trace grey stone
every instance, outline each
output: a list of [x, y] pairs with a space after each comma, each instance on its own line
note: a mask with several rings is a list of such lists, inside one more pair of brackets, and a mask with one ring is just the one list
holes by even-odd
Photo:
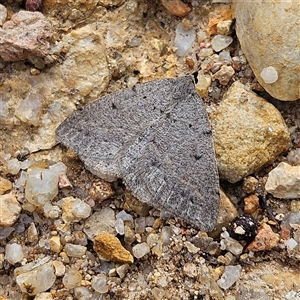
[[92, 172], [105, 180], [112, 181], [118, 178], [123, 178], [126, 186], [138, 199], [155, 207], [179, 217], [201, 229], [206, 230], [212, 230], [217, 218], [219, 207], [219, 183], [213, 147], [211, 131], [204, 105], [196, 92], [192, 75], [175, 79], [162, 79], [135, 86], [107, 96], [87, 105], [82, 109], [77, 111], [60, 125], [56, 132], [58, 140], [75, 151], [84, 162], [87, 168]]

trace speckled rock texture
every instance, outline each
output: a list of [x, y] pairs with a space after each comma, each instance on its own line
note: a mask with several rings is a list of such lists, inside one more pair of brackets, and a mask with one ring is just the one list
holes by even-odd
[[[299, 0], [293, 0], [289, 1], [281, 0], [268, 1], [260, 0], [248, 1], [234, 0], [234, 9], [236, 20], [236, 32], [243, 51], [256, 77], [265, 90], [275, 98], [281, 100], [290, 101], [300, 99], [300, 43], [299, 34], [300, 30], [299, 13]], [[278, 74], [278, 80], [274, 83], [269, 84], [264, 82], [260, 74], [265, 67], [273, 66], [276, 70]]]
[[244, 177], [257, 171], [265, 165], [274, 161], [278, 155], [290, 146], [290, 139], [287, 127], [282, 117], [277, 109], [271, 104], [262, 98], [258, 97], [255, 93], [247, 90], [245, 86], [238, 82], [235, 82], [224, 96], [219, 106], [210, 116], [211, 124], [213, 133], [216, 156], [220, 177], [227, 180], [232, 183], [239, 181]]
[[[105, 48], [103, 42], [103, 32], [99, 31], [95, 25], [88, 25], [65, 35], [61, 41], [52, 47], [47, 59], [49, 64], [51, 59], [55, 62], [63, 56], [60, 64], [56, 64], [48, 71], [33, 75], [25, 70], [21, 70], [18, 76], [6, 80], [0, 88], [0, 93], [5, 94], [0, 100], [0, 122], [5, 125], [15, 126], [20, 125], [19, 127], [23, 132], [20, 136], [24, 141], [28, 148], [32, 149], [32, 141], [36, 141], [38, 148], [44, 148], [55, 144], [54, 131], [58, 124], [60, 122], [75, 109], [76, 103], [87, 101], [97, 98], [107, 87], [109, 80], [109, 73], [106, 56]], [[32, 135], [27, 132], [33, 124], [35, 126], [39, 125], [38, 130]], [[47, 112], [43, 111], [47, 106]]]
[[95, 237], [94, 244], [94, 249], [100, 257], [106, 260], [124, 263], [133, 263], [133, 258], [129, 251], [128, 251], [123, 247], [118, 238], [113, 235], [106, 232], [101, 232]]
[[17, 61], [25, 59], [31, 56], [45, 57], [49, 53], [50, 47], [50, 39], [52, 38], [53, 34], [52, 26], [50, 22], [44, 15], [39, 12], [20, 11], [20, 12], [12, 16], [11, 20], [4, 23], [3, 28], [0, 28], [0, 56], [6, 61]]

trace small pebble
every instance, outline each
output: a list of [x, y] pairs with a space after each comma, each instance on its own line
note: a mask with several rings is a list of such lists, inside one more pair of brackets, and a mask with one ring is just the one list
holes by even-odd
[[223, 35], [228, 35], [232, 32], [231, 31], [232, 20], [222, 20], [224, 21], [220, 21], [217, 25], [217, 30], [218, 34]]
[[129, 269], [129, 264], [122, 264], [122, 265], [116, 268], [116, 271], [119, 276], [121, 279], [125, 277], [126, 274]]
[[219, 52], [227, 47], [233, 42], [233, 38], [229, 36], [217, 34], [212, 40], [212, 47], [215, 52]]
[[77, 286], [81, 281], [82, 280], [82, 276], [81, 276], [80, 272], [74, 269], [67, 269], [65, 274], [62, 280], [63, 283], [66, 289], [70, 290]]
[[250, 194], [255, 192], [258, 181], [255, 177], [251, 176], [246, 176], [248, 177], [244, 178], [242, 188], [245, 193]]
[[230, 237], [228, 233], [228, 232], [224, 231], [221, 235], [222, 238], [220, 244], [222, 250], [226, 250], [237, 256], [243, 253], [243, 246], [236, 240]]
[[79, 245], [72, 244], [70, 243], [66, 243], [64, 247], [64, 250], [69, 257], [75, 257], [80, 258], [85, 255], [87, 248], [87, 247]]
[[250, 215], [245, 214], [237, 217], [233, 220], [228, 228], [229, 235], [233, 238], [237, 240], [244, 240], [248, 241], [253, 239], [256, 236], [257, 232], [257, 223], [254, 218]]
[[93, 289], [101, 294], [107, 293], [108, 292], [107, 279], [105, 275], [104, 274], [100, 274], [98, 275], [93, 277], [91, 284], [92, 284]]
[[215, 73], [212, 78], [215, 80], [216, 79], [218, 80], [221, 85], [227, 85], [231, 79], [232, 77], [235, 73], [234, 69], [230, 66], [222, 66], [220, 70]]
[[23, 259], [24, 255], [22, 248], [22, 246], [16, 243], [11, 243], [13, 244], [7, 244], [6, 247], [5, 253], [5, 257], [8, 262], [13, 265], [18, 262], [19, 262]]
[[258, 232], [254, 240], [248, 245], [246, 249], [253, 252], [264, 251], [269, 250], [277, 246], [279, 241], [279, 235], [273, 232], [270, 226], [264, 223], [258, 228]]
[[35, 243], [33, 244], [37, 243], [37, 242], [39, 238], [38, 232], [36, 227], [34, 223], [32, 222], [30, 226], [28, 227], [27, 232], [27, 238], [30, 243]]
[[237, 266], [225, 266], [225, 270], [221, 277], [217, 282], [220, 287], [225, 290], [229, 288], [240, 278], [241, 272], [242, 267], [239, 265], [235, 265]]
[[116, 234], [115, 223], [116, 223], [115, 214], [114, 210], [108, 207], [106, 207], [98, 211], [94, 212], [89, 218], [85, 220], [85, 226], [83, 230], [90, 240], [94, 240], [95, 236], [101, 232], [102, 231], [104, 231], [112, 234]]
[[118, 238], [117, 238], [113, 235], [106, 232], [101, 232], [95, 237], [94, 242], [94, 249], [100, 257], [104, 259], [105, 260], [118, 262], [125, 263], [133, 263], [133, 258], [129, 251], [128, 251], [123, 247]]
[[55, 275], [58, 277], [62, 277], [65, 273], [66, 269], [64, 264], [63, 263], [63, 262], [55, 260], [54, 262], [53, 260], [53, 266], [55, 269]]
[[[16, 276], [16, 282], [23, 293], [27, 293], [31, 296], [35, 295], [41, 292], [44, 292], [51, 288], [55, 281], [56, 277], [53, 270], [52, 263], [47, 263], [38, 266], [29, 271], [20, 274]], [[44, 279], [47, 278], [47, 280]]]
[[1, 206], [0, 213], [0, 226], [8, 227], [14, 224], [17, 220], [19, 216], [21, 211], [21, 207], [15, 195], [11, 193], [8, 194], [0, 195], [0, 208]]
[[134, 257], [139, 258], [141, 258], [149, 253], [150, 253], [150, 248], [147, 243], [143, 242], [145, 243], [138, 244], [133, 247], [132, 250]]
[[35, 298], [33, 299], [36, 300], [53, 300], [52, 294], [49, 292], [45, 292], [37, 294]]
[[7, 171], [9, 173], [14, 175], [18, 174], [21, 168], [20, 165], [20, 161], [15, 158], [13, 158], [9, 160], [6, 165]]
[[269, 84], [274, 83], [278, 80], [278, 75], [277, 70], [272, 66], [270, 66], [265, 68], [261, 71], [260, 75], [264, 82]]
[[190, 262], [186, 263], [183, 267], [183, 273], [187, 276], [191, 278], [192, 278], [196, 277], [198, 272], [197, 271], [197, 267], [194, 263]]
[[12, 183], [8, 180], [2, 177], [0, 177], [0, 195], [1, 195], [11, 190], [12, 188]]
[[89, 194], [91, 198], [95, 201], [97, 201], [101, 202], [107, 199], [112, 197], [114, 194], [114, 192], [110, 183], [105, 181], [101, 179], [96, 180], [98, 181], [93, 182], [91, 187], [89, 190]]
[[179, 17], [183, 17], [187, 15], [188, 15], [191, 10], [191, 8], [185, 3], [180, 0], [161, 0], [163, 6], [172, 14]]
[[266, 191], [274, 196], [274, 197], [279, 198], [287, 199], [300, 198], [300, 166], [292, 166], [284, 162], [280, 162], [276, 168], [269, 172], [267, 181], [265, 185]]
[[247, 196], [249, 197], [244, 198], [244, 212], [247, 214], [251, 214], [255, 212], [258, 209], [259, 205], [259, 200], [258, 196], [254, 195]]
[[187, 55], [194, 42], [196, 37], [196, 33], [194, 29], [186, 30], [185, 31], [184, 27], [182, 23], [179, 23], [176, 28], [176, 34], [174, 44], [177, 49], [177, 55], [181, 57]]

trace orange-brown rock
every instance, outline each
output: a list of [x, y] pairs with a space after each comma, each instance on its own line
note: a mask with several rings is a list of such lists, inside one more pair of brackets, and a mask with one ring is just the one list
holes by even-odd
[[101, 232], [95, 237], [94, 244], [94, 250], [96, 251], [100, 258], [105, 260], [123, 263], [133, 263], [134, 260], [132, 254], [124, 248], [118, 238], [117, 238], [113, 235], [106, 232]]
[[270, 226], [264, 223], [259, 227], [258, 232], [253, 242], [252, 241], [246, 249], [253, 252], [264, 251], [269, 250], [277, 246], [279, 241], [279, 235], [273, 232]]
[[220, 6], [220, 8], [215, 10], [209, 14], [209, 21], [207, 26], [206, 31], [208, 35], [213, 35], [218, 33], [217, 30], [217, 24], [222, 21], [227, 20], [232, 20], [232, 10], [230, 6], [228, 5], [223, 5], [225, 6]]
[[187, 15], [188, 15], [191, 10], [191, 9], [188, 5], [183, 2], [179, 0], [162, 0], [162, 5], [172, 14], [179, 17], [183, 17]]
[[93, 200], [101, 202], [113, 196], [114, 194], [114, 192], [110, 183], [105, 181], [101, 179], [96, 180], [98, 181], [93, 182], [93, 183], [89, 191], [89, 194], [90, 196]]

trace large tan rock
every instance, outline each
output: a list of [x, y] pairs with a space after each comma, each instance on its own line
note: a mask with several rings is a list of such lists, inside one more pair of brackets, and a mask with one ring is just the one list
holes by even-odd
[[237, 182], [246, 176], [259, 170], [265, 165], [273, 162], [279, 154], [286, 150], [290, 145], [290, 138], [287, 127], [279, 111], [271, 104], [264, 99], [252, 92], [247, 90], [245, 86], [236, 81], [230, 88], [217, 108], [214, 112], [210, 113], [210, 118], [213, 134], [217, 162], [220, 178], [225, 179], [233, 183]]
[[[248, 1], [234, 0], [233, 4], [236, 21], [236, 32], [243, 51], [256, 77], [265, 90], [274, 97], [280, 100], [295, 100], [300, 98], [300, 57], [299, 53], [300, 45], [300, 40], [299, 36], [300, 28], [300, 20], [299, 0], [284, 1], [286, 0], [275, 0], [271, 1], [259, 0]], [[274, 66], [278, 75], [278, 80], [273, 83], [265, 83], [260, 74], [265, 67]]]

